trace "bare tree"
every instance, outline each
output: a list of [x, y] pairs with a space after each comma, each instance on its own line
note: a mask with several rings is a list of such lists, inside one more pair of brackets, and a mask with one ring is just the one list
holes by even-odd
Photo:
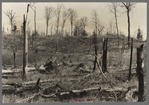
[[[97, 56], [97, 35], [101, 33], [101, 32], [104, 28], [105, 27], [101, 25], [99, 21], [98, 15], [96, 10], [93, 10], [92, 13], [92, 21], [94, 28], [95, 28], [93, 33], [94, 37], [94, 43], [95, 51], [95, 55]], [[94, 72], [96, 68], [97, 58], [98, 57], [95, 57], [94, 66], [93, 70]]]
[[69, 14], [68, 15], [68, 10], [64, 10], [62, 14], [62, 20], [61, 33], [63, 34], [65, 23], [68, 18]]
[[31, 4], [31, 1], [30, 3], [30, 7], [34, 12], [34, 32], [36, 35], [36, 7], [33, 5], [36, 3]]
[[81, 23], [84, 27], [84, 32], [85, 30], [85, 26], [87, 26], [88, 20], [88, 18], [87, 17], [83, 17], [79, 20], [81, 20]]
[[117, 17], [119, 17], [117, 15], [118, 11], [118, 7], [121, 5], [118, 3], [112, 3], [111, 7], [110, 5], [109, 8], [110, 12], [114, 14], [115, 18], [115, 22], [117, 31], [118, 45], [119, 47], [119, 35], [118, 24], [117, 19], [118, 21]]
[[92, 15], [92, 22], [95, 29], [94, 28], [95, 32], [93, 32], [97, 35], [98, 34], [98, 30], [99, 22], [98, 15], [96, 10], [93, 10]]
[[12, 34], [12, 30], [14, 23], [15, 13], [17, 13], [12, 11], [14, 10], [9, 10], [6, 12], [4, 12], [8, 17], [10, 21], [11, 27], [11, 32]]
[[[94, 28], [95, 28], [93, 33], [94, 37], [94, 44], [95, 50], [95, 54], [97, 57], [97, 33], [99, 21], [97, 11], [95, 10], [93, 10], [92, 15], [92, 19]], [[95, 71], [96, 68], [97, 58], [96, 56], [95, 58], [93, 71]]]
[[60, 6], [58, 3], [56, 10], [55, 9], [55, 14], [57, 19], [56, 22], [57, 20], [56, 25], [56, 29], [57, 27], [56, 34], [58, 34], [59, 27], [59, 23], [60, 19], [61, 10], [63, 7], [62, 3]]
[[53, 7], [47, 7], [46, 5], [45, 10], [45, 16], [44, 16], [46, 20], [46, 35], [48, 35], [48, 25], [49, 21], [52, 17], [53, 9]]
[[122, 4], [121, 7], [126, 8], [127, 12], [128, 24], [128, 47], [130, 47], [130, 18], [129, 14], [133, 7], [134, 7], [135, 3], [125, 2], [126, 3], [122, 2], [123, 6]]
[[71, 25], [71, 37], [72, 35], [73, 23], [74, 20], [77, 16], [77, 12], [74, 10], [70, 8], [68, 10], [69, 14], [69, 18]]
[[98, 26], [98, 34], [99, 36], [102, 32], [104, 28], [103, 24], [102, 26], [101, 24], [99, 28]]

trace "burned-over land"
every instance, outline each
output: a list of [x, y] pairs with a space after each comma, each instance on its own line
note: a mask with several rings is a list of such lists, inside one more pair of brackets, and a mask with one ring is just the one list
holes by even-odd
[[[128, 81], [129, 74], [130, 62], [131, 47], [127, 47], [127, 37], [120, 35], [119, 40], [120, 38], [119, 48], [117, 45], [117, 35], [106, 35], [97, 37], [97, 63], [96, 68], [93, 72], [94, 66], [94, 61], [96, 56], [94, 55], [95, 51], [94, 45], [93, 36], [89, 37], [77, 36], [67, 36], [63, 37], [54, 35], [55, 36], [34, 36], [34, 43], [30, 40], [32, 36], [29, 36], [28, 57], [28, 66], [26, 69], [26, 79], [22, 80], [23, 48], [23, 37], [20, 35], [16, 36], [16, 42], [17, 47], [16, 56], [16, 68], [14, 68], [14, 62], [12, 46], [13, 44], [13, 35], [5, 35], [2, 40], [2, 103], [36, 103], [59, 102], [137, 102], [138, 100], [139, 93], [137, 69], [137, 48], [144, 44], [143, 48], [144, 62], [143, 72], [144, 76], [144, 102], [146, 99], [146, 74], [147, 66], [146, 68], [147, 50], [147, 42], [139, 41], [134, 38], [133, 43], [132, 63], [131, 70], [131, 79], [132, 80]], [[103, 57], [103, 37], [104, 39], [108, 38], [107, 49], [107, 58], [106, 60], [107, 72], [103, 73], [102, 71], [103, 63], [102, 61]], [[52, 62], [46, 70], [44, 65], [49, 62]]]
[[56, 2], [19, 2], [15, 3], [3, 3], [2, 6], [2, 103], [59, 103], [66, 102], [64, 103], [85, 102], [146, 102], [146, 90], [147, 50], [147, 36], [146, 32], [147, 14], [147, 3], [123, 2], [99, 2], [93, 3], [81, 2], [65, 3], [61, 4]]

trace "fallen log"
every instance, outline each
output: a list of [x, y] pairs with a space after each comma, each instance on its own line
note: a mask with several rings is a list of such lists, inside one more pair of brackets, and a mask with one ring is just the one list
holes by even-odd
[[[26, 72], [31, 72], [41, 70], [47, 71], [46, 68], [47, 65], [45, 64], [46, 65], [41, 65], [37, 67], [38, 66], [32, 67], [27, 67], [25, 68]], [[24, 72], [22, 70], [22, 66], [21, 68], [14, 69], [10, 69], [8, 70], [2, 69], [2, 75], [7, 74], [11, 74], [20, 73]], [[53, 58], [55, 59], [50, 62], [55, 62], [57, 58]]]
[[2, 85], [2, 93], [13, 93], [15, 91], [15, 87], [10, 85]]
[[[61, 80], [59, 79], [49, 79], [47, 80], [41, 80], [40, 83], [55, 82], [57, 82]], [[25, 82], [21, 84], [23, 85], [28, 85], [35, 84], [37, 82], [35, 81], [31, 81], [29, 82]]]
[[[22, 68], [17, 68], [19, 69], [7, 70], [2, 69], [2, 75], [7, 74], [13, 74], [18, 73], [22, 73]], [[37, 69], [34, 67], [26, 67], [26, 71], [28, 72], [35, 71]]]
[[100, 87], [90, 88], [79, 90], [75, 90], [63, 92], [58, 91], [60, 92], [51, 93], [50, 95], [46, 95], [42, 93], [47, 89], [48, 88], [50, 87], [48, 87], [44, 89], [30, 97], [22, 100], [17, 101], [17, 103], [31, 103], [31, 99], [32, 101], [36, 96], [40, 96], [44, 98], [49, 98], [54, 97], [63, 98], [61, 97], [65, 98], [62, 96], [66, 95], [70, 95], [69, 99], [70, 98], [71, 98], [72, 95], [79, 93], [90, 91], [96, 90], [100, 91], [101, 89], [101, 87], [99, 88]]
[[[36, 81], [31, 81], [29, 82], [17, 83], [11, 82], [13, 83], [3, 83], [2, 86], [3, 87], [2, 90], [8, 90], [9, 92], [9, 88], [13, 87], [12, 90], [14, 90], [14, 88], [19, 88], [16, 90], [20, 91], [24, 89], [29, 89], [34, 86], [36, 86], [34, 85], [38, 82]], [[56, 82], [57, 83], [61, 81], [61, 79], [50, 79], [46, 80], [40, 80], [40, 84], [42, 85], [44, 83], [49, 83], [50, 82], [51, 83]], [[71, 81], [76, 81], [80, 80], [80, 78], [78, 79], [68, 79]], [[89, 74], [85, 76], [82, 78], [86, 78], [91, 75]], [[8, 88], [3, 88], [5, 87], [10, 87]]]
[[14, 83], [10, 83], [6, 85], [2, 85], [2, 92], [5, 93], [9, 93], [13, 92], [14, 93], [18, 93], [28, 90], [35, 91], [39, 91], [40, 88], [41, 90], [40, 83], [40, 78], [39, 78], [36, 83], [35, 85], [27, 86], [29, 85], [24, 85], [24, 86], [21, 84]]
[[[50, 87], [48, 87], [44, 89], [30, 97], [22, 100], [17, 101], [17, 103], [31, 103], [32, 101], [32, 99], [33, 101], [35, 97], [40, 96], [43, 98], [53, 98], [51, 97], [56, 98], [56, 97], [58, 98], [62, 101], [66, 99], [71, 99], [73, 97], [78, 97], [78, 98], [82, 96], [80, 95], [85, 95], [86, 97], [87, 93], [87, 92], [92, 91], [98, 92], [97, 91], [99, 92], [97, 94], [94, 98], [95, 100], [100, 93], [102, 95], [103, 92], [107, 92], [107, 95], [108, 93], [111, 94], [114, 92], [119, 92], [123, 94], [120, 94], [118, 98], [122, 97], [122, 95], [125, 99], [125, 94], [128, 93], [129, 90], [126, 88], [120, 88], [116, 87], [112, 89], [107, 88], [105, 89], [101, 89], [101, 87], [96, 87], [90, 88], [79, 90], [63, 91], [65, 92], [56, 91], [58, 92], [52, 93], [47, 95], [43, 94], [45, 90], [49, 88]], [[114, 99], [114, 97], [110, 97], [113, 99]], [[105, 98], [108, 98], [109, 96], [108, 94], [108, 97]]]

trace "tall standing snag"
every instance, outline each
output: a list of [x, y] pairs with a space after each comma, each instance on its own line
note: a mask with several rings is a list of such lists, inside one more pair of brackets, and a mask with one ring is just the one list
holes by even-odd
[[136, 72], [137, 70], [138, 79], [139, 85], [138, 83], [139, 87], [138, 91], [139, 93], [138, 98], [138, 102], [143, 102], [144, 100], [144, 96], [143, 98], [144, 92], [144, 79], [143, 68], [144, 64], [142, 63], [144, 63], [143, 50], [143, 44], [138, 48], [137, 49], [137, 68]]
[[25, 14], [23, 20], [24, 18], [23, 27], [23, 31], [24, 37], [24, 41], [23, 45], [24, 43], [23, 48], [23, 79], [22, 77], [23, 81], [25, 78], [25, 74], [26, 76], [25, 72], [26, 62], [26, 50], [25, 52], [26, 48], [25, 49], [26, 45], [26, 32], [25, 34], [26, 30], [26, 25]]
[[14, 27], [14, 31], [13, 29], [14, 33], [14, 46], [13, 50], [14, 60], [14, 68], [16, 68], [16, 55], [17, 49], [15, 41], [16, 41], [15, 38], [16, 40], [15, 36], [15, 32], [17, 28], [15, 24]]
[[94, 41], [95, 53], [96, 57], [95, 55], [94, 66], [93, 70], [94, 72], [96, 68], [97, 58], [97, 33], [96, 35], [95, 30], [93, 34], [94, 36]]
[[104, 39], [106, 40], [103, 39], [103, 53], [102, 66], [103, 73], [107, 72], [107, 46], [108, 38]]
[[130, 82], [131, 78], [131, 72], [132, 60], [133, 48], [133, 37], [131, 40], [131, 48], [130, 61], [129, 73], [129, 77], [128, 79]]

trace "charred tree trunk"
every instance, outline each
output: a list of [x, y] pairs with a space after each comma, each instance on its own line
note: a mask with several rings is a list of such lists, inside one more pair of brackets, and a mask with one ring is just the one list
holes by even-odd
[[133, 37], [131, 40], [131, 48], [130, 61], [129, 73], [129, 77], [128, 79], [130, 82], [131, 78], [131, 72], [132, 60], [133, 48]]
[[138, 90], [139, 93], [138, 98], [138, 102], [143, 102], [144, 100], [144, 96], [143, 98], [144, 92], [144, 79], [143, 68], [144, 64], [142, 63], [144, 63], [143, 50], [143, 44], [138, 48], [137, 49], [137, 71], [138, 79], [139, 85], [138, 83], [139, 87], [138, 85], [139, 89]]
[[23, 28], [24, 34], [24, 42], [23, 55], [23, 79], [22, 77], [23, 81], [26, 77], [25, 71], [26, 63], [26, 50], [25, 52], [26, 48], [25, 49], [26, 45], [26, 25], [25, 14], [24, 16]]
[[94, 41], [95, 53], [96, 56], [95, 57], [94, 65], [93, 72], [94, 72], [96, 68], [97, 58], [97, 35], [98, 34], [94, 33]]
[[15, 31], [16, 29], [14, 27], [14, 47], [13, 51], [14, 59], [14, 68], [16, 68], [16, 49], [15, 36]]
[[48, 20], [46, 24], [47, 25], [46, 30], [46, 37], [48, 34]]
[[104, 39], [106, 40], [103, 39], [103, 53], [102, 63], [102, 67], [103, 73], [107, 72], [107, 45], [108, 39]]
[[13, 53], [14, 57], [14, 68], [16, 68], [16, 53], [15, 52]]
[[[96, 68], [97, 58], [96, 56], [95, 58], [93, 71], [95, 71]], [[97, 57], [97, 48], [95, 45], [95, 54]]]

